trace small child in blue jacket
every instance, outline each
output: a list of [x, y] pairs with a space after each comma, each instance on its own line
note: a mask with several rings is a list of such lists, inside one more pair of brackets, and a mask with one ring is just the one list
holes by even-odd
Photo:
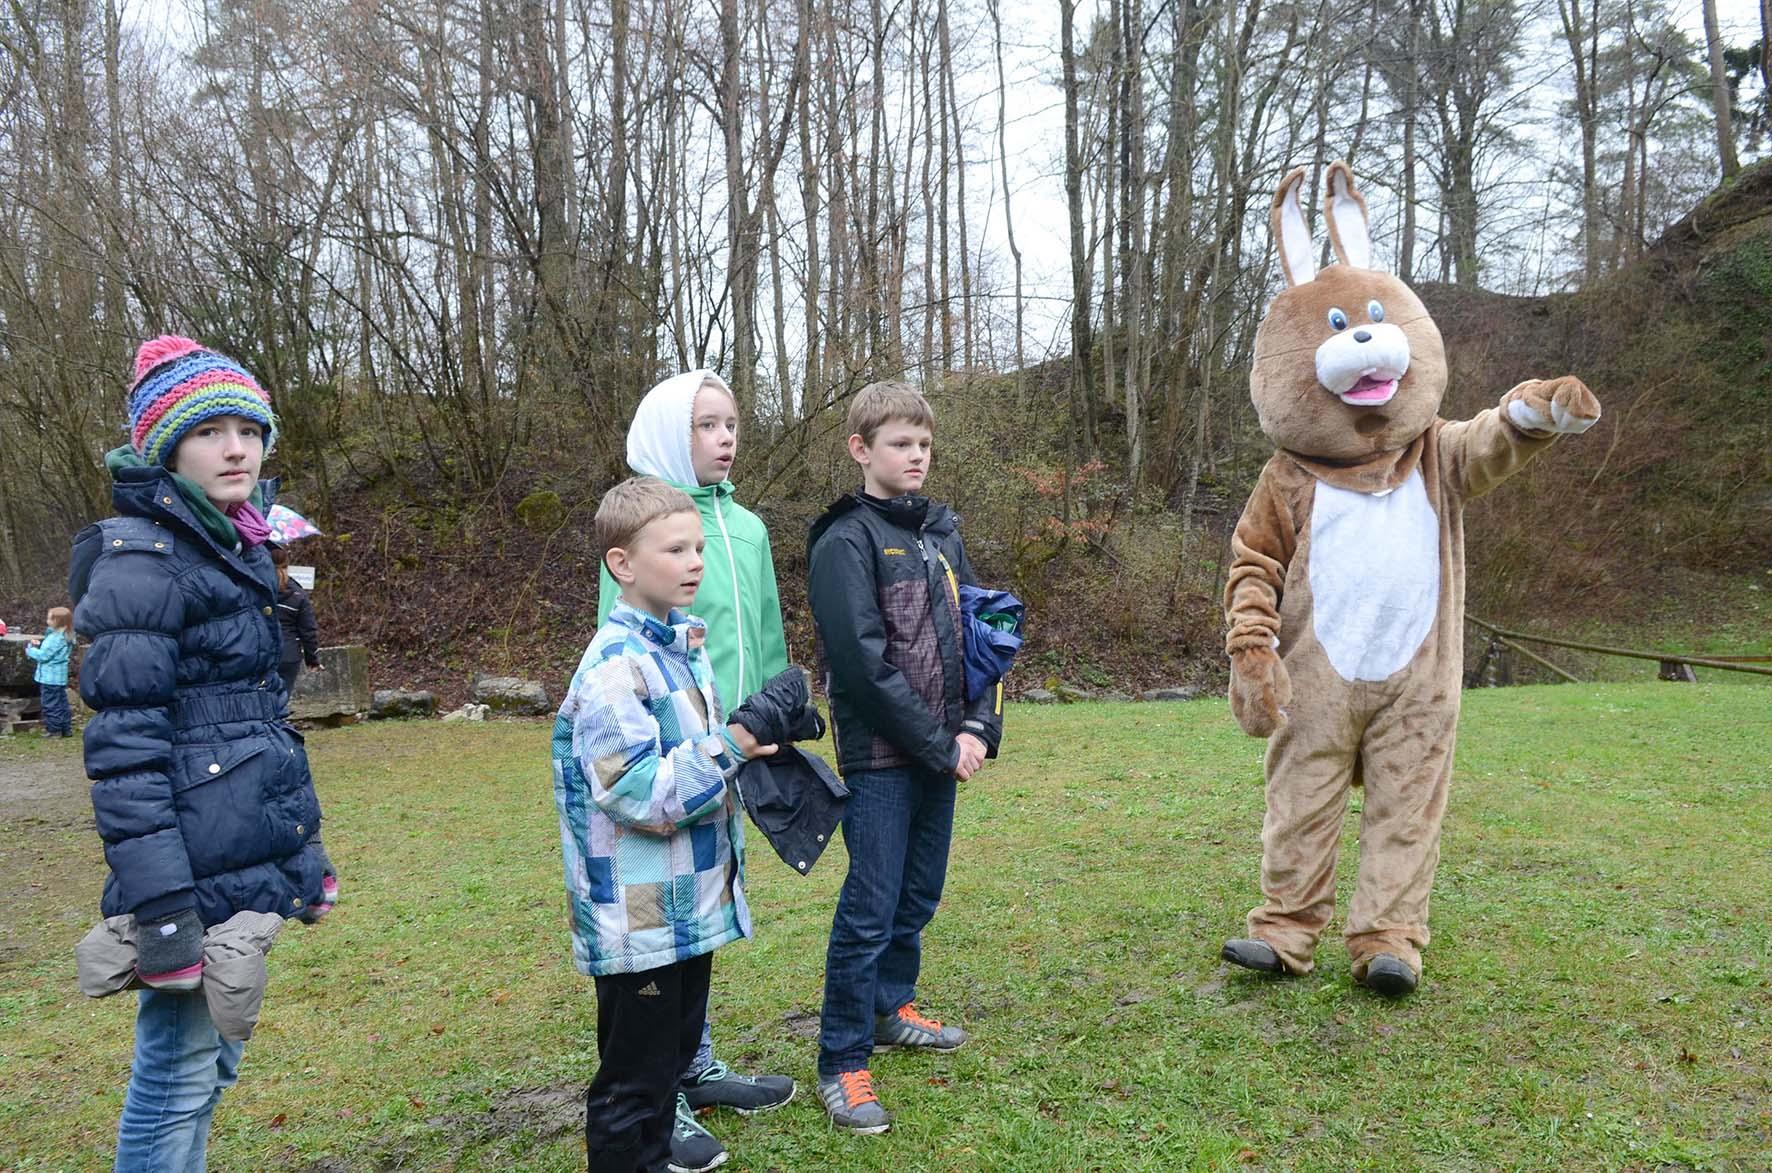
[[599, 1066], [586, 1095], [586, 1157], [592, 1173], [709, 1167], [725, 1157], [715, 1142], [706, 1161], [687, 1163], [671, 1150], [680, 1115], [693, 1119], [679, 1092], [679, 1077], [699, 1046], [706, 1013], [713, 949], [752, 933], [743, 887], [743, 815], [727, 782], [741, 760], [775, 753], [774, 745], [759, 745], [743, 726], [726, 726], [700, 620], [686, 614], [702, 578], [704, 540], [695, 505], [686, 493], [655, 478], [637, 476], [608, 491], [593, 521], [597, 543], [621, 594], [581, 659], [557, 718], [551, 746], [575, 966], [596, 981]]
[[43, 729], [45, 736], [70, 737], [72, 732], [71, 713], [66, 692], [73, 639], [71, 610], [65, 607], [53, 607], [47, 612], [46, 621], [47, 630], [44, 636], [31, 642], [26, 649], [27, 656], [38, 664], [33, 677], [40, 687]]

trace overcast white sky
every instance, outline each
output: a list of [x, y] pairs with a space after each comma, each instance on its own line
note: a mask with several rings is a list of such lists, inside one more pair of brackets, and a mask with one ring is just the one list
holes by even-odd
[[[1015, 233], [1024, 257], [1024, 284], [1029, 296], [1027, 345], [1030, 358], [1068, 350], [1069, 239], [1063, 180], [1062, 96], [1059, 87], [1059, 20], [1056, 0], [1037, 3], [1004, 0], [1006, 67], [1009, 77], [1008, 135]], [[1760, 35], [1757, 0], [1718, 0], [1719, 21], [1724, 42], [1737, 45]], [[1011, 277], [1000, 206], [991, 206], [985, 241], [1005, 257], [1003, 276], [1006, 290]], [[1699, 46], [1704, 42], [1701, 0], [1678, 0], [1672, 7]], [[1572, 91], [1572, 69], [1564, 67], [1558, 95], [1546, 95], [1545, 106]], [[995, 95], [991, 95], [977, 117], [982, 125], [995, 127]], [[981, 51], [988, 63], [989, 31], [986, 24]], [[977, 78], [984, 86], [994, 86], [994, 71]], [[1386, 256], [1386, 241], [1379, 241], [1380, 257]], [[1560, 139], [1550, 149], [1561, 149]]]
[[[1008, 92], [1007, 135], [1016, 238], [1023, 255], [1027, 323], [1025, 344], [1030, 361], [1068, 349], [1069, 243], [1064, 189], [1058, 0], [1002, 0]], [[989, 275], [1003, 295], [997, 309], [1006, 318], [1013, 314], [1008, 298], [1013, 289], [996, 152], [996, 81], [988, 23], [979, 4], [973, 36], [957, 30], [958, 52], [974, 66], [971, 75], [957, 83], [964, 101], [968, 89], [975, 103], [971, 122], [983, 131], [973, 142], [981, 156], [972, 160], [967, 179], [974, 238], [999, 259]], [[190, 27], [190, 6], [199, 0], [126, 0], [125, 15], [162, 30], [174, 40], [184, 39]], [[1759, 35], [1757, 0], [1717, 0], [1724, 42], [1740, 44]], [[1676, 0], [1674, 9], [1697, 43], [1703, 44], [1701, 0]], [[1570, 71], [1553, 76], [1538, 104], [1542, 114], [1569, 91]], [[1545, 133], [1546, 152], [1567, 151], [1566, 136]], [[1077, 15], [1079, 31], [1087, 27], [1093, 13], [1086, 5]], [[1390, 246], [1381, 230], [1377, 244], [1382, 259]], [[1383, 212], [1374, 208], [1375, 228]]]

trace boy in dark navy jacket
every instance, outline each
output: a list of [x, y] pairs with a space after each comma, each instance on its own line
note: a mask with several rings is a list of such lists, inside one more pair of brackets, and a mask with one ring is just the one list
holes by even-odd
[[810, 544], [810, 601], [817, 627], [838, 757], [851, 796], [842, 822], [850, 866], [835, 915], [828, 948], [818, 1067], [821, 1099], [834, 1124], [860, 1134], [885, 1132], [891, 1120], [873, 1091], [867, 1058], [876, 1048], [913, 1047], [946, 1052], [963, 1044], [966, 1033], [921, 1015], [913, 1002], [920, 965], [920, 933], [932, 917], [944, 884], [957, 786], [995, 755], [1001, 732], [1001, 685], [971, 703], [966, 700], [959, 585], [975, 583], [951, 510], [920, 495], [932, 452], [933, 413], [923, 396], [903, 383], [875, 383], [859, 392], [848, 411], [848, 450], [863, 473], [863, 489], [835, 502], [812, 526]]

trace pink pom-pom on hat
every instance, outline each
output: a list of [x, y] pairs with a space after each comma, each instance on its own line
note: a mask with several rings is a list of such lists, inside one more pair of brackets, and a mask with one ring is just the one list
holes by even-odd
[[199, 343], [187, 337], [167, 334], [145, 342], [139, 347], [135, 360], [133, 382], [138, 382], [153, 368], [171, 359], [202, 349]]

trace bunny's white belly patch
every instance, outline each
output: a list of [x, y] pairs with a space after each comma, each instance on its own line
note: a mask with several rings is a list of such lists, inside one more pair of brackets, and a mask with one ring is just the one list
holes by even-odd
[[1315, 635], [1337, 673], [1349, 681], [1382, 681], [1409, 663], [1431, 629], [1438, 608], [1441, 577], [1439, 550], [1440, 525], [1418, 471], [1396, 490], [1381, 497], [1342, 489], [1317, 481], [1310, 523], [1309, 574]]

